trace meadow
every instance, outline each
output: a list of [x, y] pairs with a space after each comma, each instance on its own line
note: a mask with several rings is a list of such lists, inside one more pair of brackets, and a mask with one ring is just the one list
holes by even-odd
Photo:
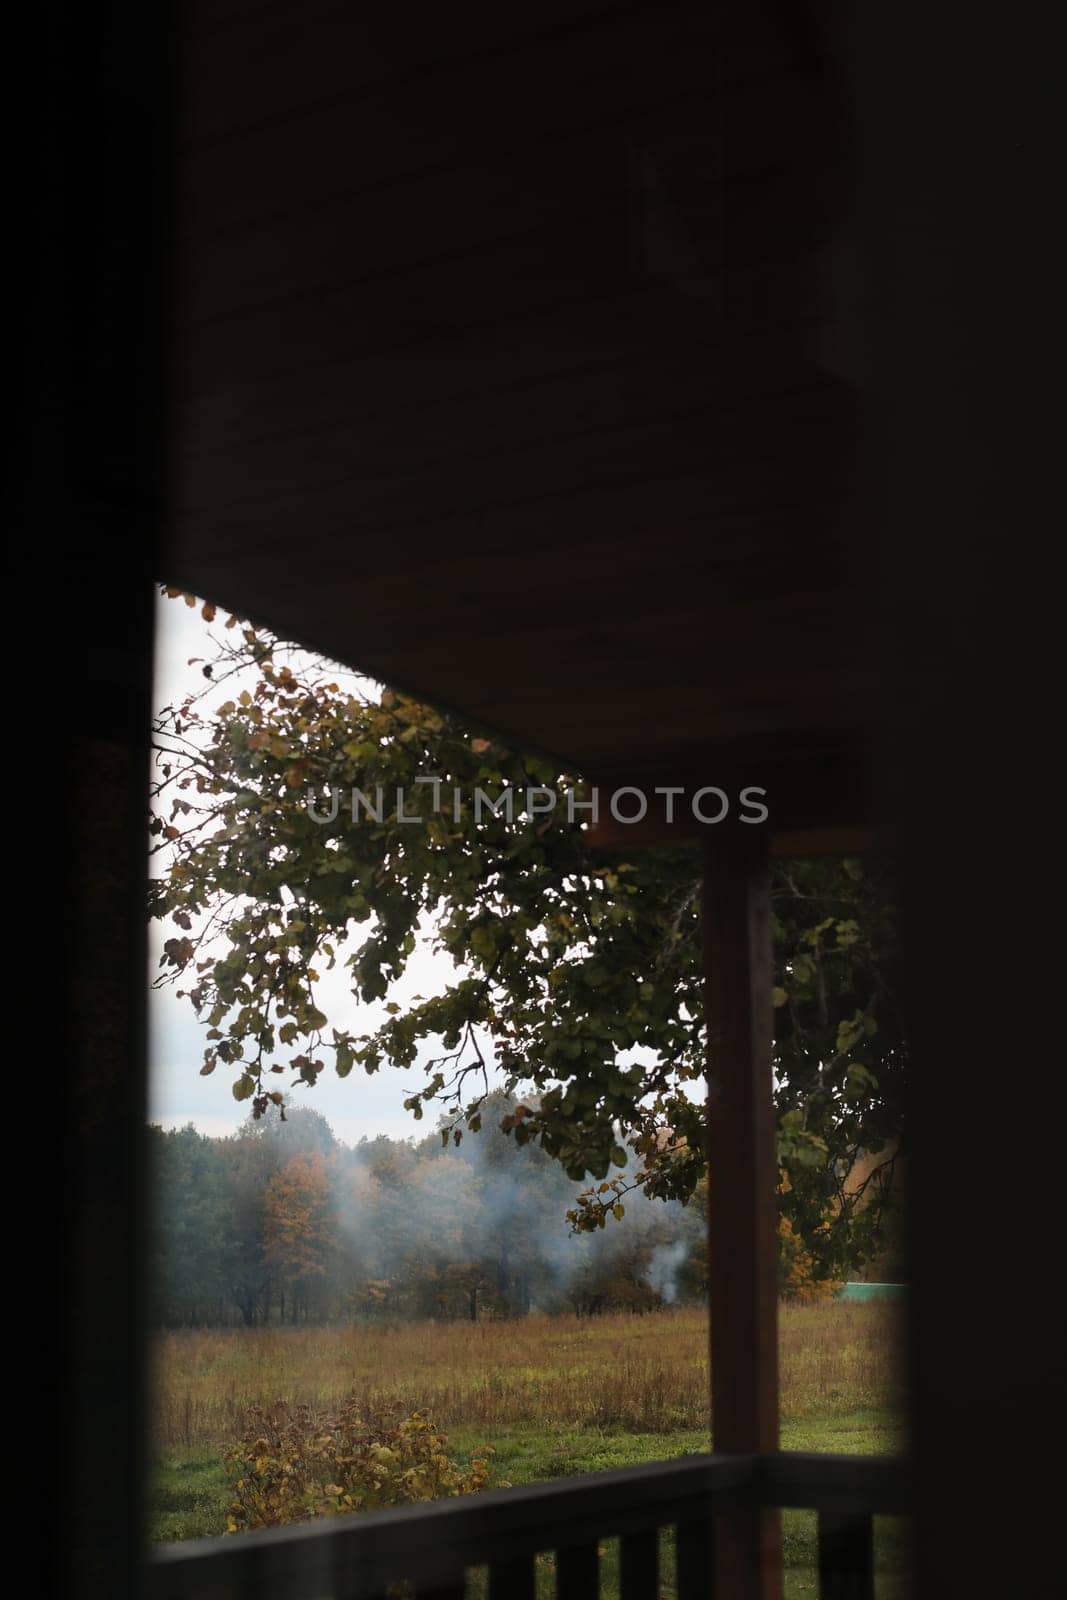
[[[493, 1447], [491, 1483], [525, 1483], [704, 1451], [709, 1448], [707, 1312], [688, 1308], [637, 1316], [625, 1314], [586, 1318], [534, 1316], [510, 1321], [379, 1324], [289, 1329], [173, 1331], [160, 1335], [155, 1350], [153, 1477], [149, 1537], [160, 1542], [223, 1532], [228, 1487], [221, 1453], [236, 1435], [246, 1406], [278, 1399], [324, 1405], [349, 1396], [427, 1410], [448, 1435], [450, 1453], [463, 1460], [479, 1445]], [[783, 1305], [780, 1326], [782, 1448], [857, 1453], [901, 1452], [904, 1448], [904, 1392], [899, 1360], [900, 1313], [891, 1304]], [[784, 1531], [789, 1596], [813, 1594], [814, 1516], [786, 1512]], [[903, 1535], [897, 1526], [876, 1527], [880, 1597], [902, 1594]], [[601, 1594], [613, 1592], [610, 1551]]]

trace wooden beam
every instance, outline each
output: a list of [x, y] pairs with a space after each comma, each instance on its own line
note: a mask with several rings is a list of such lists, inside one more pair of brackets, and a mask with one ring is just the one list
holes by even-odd
[[[709, 1278], [713, 1449], [717, 1452], [770, 1452], [778, 1449], [777, 1235], [775, 1130], [772, 1091], [772, 957], [768, 834], [753, 827], [706, 845], [704, 892], [705, 990], [708, 1049]], [[780, 1516], [773, 1510], [721, 1513], [716, 1538], [717, 1591], [736, 1600], [782, 1600]]]
[[588, 831], [589, 844], [600, 849], [632, 849], [660, 843], [718, 839], [722, 843], [752, 833], [766, 833], [770, 855], [851, 854], [888, 846], [892, 840], [875, 785], [871, 752], [861, 740], [790, 747], [777, 744], [709, 751], [700, 774], [598, 773], [589, 775], [588, 790], [597, 792], [597, 811]]
[[888, 850], [893, 847], [895, 836], [893, 829], [876, 825], [855, 824], [787, 830], [772, 833], [769, 842], [770, 855], [777, 858], [792, 858], [817, 855], [850, 856], [872, 851]]
[[[772, 858], [792, 858], [810, 856], [851, 856], [875, 850], [887, 850], [893, 847], [895, 834], [892, 829], [871, 824], [857, 823], [805, 828], [767, 829], [767, 851]], [[645, 848], [656, 844], [690, 842], [698, 839], [708, 842], [713, 836], [710, 826], [690, 825], [669, 828], [656, 818], [629, 826], [621, 825], [609, 818], [606, 822], [589, 827], [587, 838], [591, 848], [609, 850]]]

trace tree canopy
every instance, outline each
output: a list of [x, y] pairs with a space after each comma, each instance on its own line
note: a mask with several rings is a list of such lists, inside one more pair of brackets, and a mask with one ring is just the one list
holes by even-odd
[[[458, 1145], [466, 1130], [478, 1132], [494, 1069], [514, 1104], [501, 1121], [516, 1143], [534, 1142], [578, 1184], [594, 1179], [570, 1209], [573, 1227], [586, 1232], [623, 1213], [628, 1191], [686, 1202], [704, 1174], [703, 1106], [697, 1089], [705, 1069], [698, 857], [688, 845], [595, 853], [569, 800], [581, 793], [581, 776], [398, 691], [345, 684], [344, 673], [236, 617], [206, 640], [202, 687], [157, 716], [151, 833], [163, 869], [152, 882], [150, 914], [170, 924], [157, 983], [176, 983], [208, 1027], [203, 1074], [225, 1068], [255, 1117], [283, 1101], [285, 1083], [314, 1084], [324, 1071], [374, 1073], [385, 1062], [424, 1070], [405, 1103], [417, 1120], [429, 1106], [445, 1114], [441, 1140]], [[842, 1276], [874, 1251], [899, 1144], [905, 1046], [893, 972], [896, 923], [889, 864], [874, 858], [778, 862], [773, 887], [776, 987], [775, 1068], [782, 1211], [825, 1277]], [[401, 1006], [392, 994], [426, 926], [456, 971], [445, 992]], [[319, 1008], [316, 985], [342, 959], [355, 1003], [385, 1002], [386, 1021], [360, 1031]]]
[[[494, 1089], [483, 1105], [483, 1132], [457, 1149], [430, 1133], [418, 1141], [366, 1136], [351, 1146], [335, 1139], [319, 1114], [307, 1106], [289, 1106], [285, 1122], [274, 1108], [257, 1120], [250, 1112], [236, 1135], [208, 1137], [192, 1127], [149, 1130], [154, 1192], [152, 1243], [153, 1315], [162, 1326], [239, 1325], [497, 1317], [539, 1312], [585, 1316], [612, 1311], [650, 1312], [669, 1306], [707, 1302], [706, 1179], [701, 1180], [688, 1205], [633, 1196], [620, 1223], [573, 1236], [563, 1216], [572, 1186], [560, 1166], [533, 1141], [520, 1148], [499, 1126], [516, 1102]], [[813, 1259], [783, 1217], [779, 1237], [779, 1287], [787, 1299], [821, 1298], [831, 1287], [815, 1278]]]

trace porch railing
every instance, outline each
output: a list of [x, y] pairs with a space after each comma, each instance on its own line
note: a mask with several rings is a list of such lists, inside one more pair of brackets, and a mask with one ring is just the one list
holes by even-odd
[[599, 1544], [608, 1537], [620, 1539], [620, 1600], [658, 1600], [659, 1533], [674, 1529], [677, 1600], [708, 1600], [713, 1594], [714, 1512], [743, 1507], [799, 1507], [817, 1511], [820, 1600], [873, 1600], [873, 1514], [907, 1514], [907, 1464], [897, 1459], [782, 1452], [768, 1455], [708, 1455], [293, 1526], [155, 1548], [148, 1563], [147, 1600], [384, 1600], [390, 1587], [404, 1581], [420, 1600], [463, 1600], [467, 1568], [487, 1567], [489, 1600], [535, 1600], [535, 1556], [555, 1554], [557, 1600], [595, 1600], [599, 1586]]

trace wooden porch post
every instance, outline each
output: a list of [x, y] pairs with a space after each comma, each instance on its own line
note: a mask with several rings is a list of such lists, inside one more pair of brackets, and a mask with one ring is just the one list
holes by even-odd
[[[35, 1549], [36, 1589], [61, 1600], [140, 1600], [144, 1592], [147, 1335], [147, 828], [153, 639], [153, 582], [168, 570], [159, 553], [172, 505], [170, 459], [171, 229], [180, 20], [170, 0], [147, 6], [116, 0], [81, 7], [59, 0], [33, 53], [35, 92], [28, 144], [38, 159], [32, 297], [24, 316], [34, 331], [31, 416], [38, 422], [27, 461], [26, 534], [19, 542], [22, 591], [48, 609], [50, 642], [24, 701], [23, 748], [40, 750], [38, 803], [25, 802], [8, 857], [25, 859], [23, 891], [10, 897], [26, 920], [26, 947], [49, 953], [49, 1135], [56, 1156], [41, 1198], [36, 1255], [59, 1334], [39, 1390], [39, 1433], [50, 1454], [50, 1494], [62, 1517], [62, 1533]], [[44, 707], [55, 707], [48, 744], [41, 743]]]
[[[736, 1453], [775, 1451], [778, 1447], [778, 1391], [776, 1161], [772, 1089], [772, 957], [768, 837], [762, 826], [709, 839], [705, 847], [704, 905], [705, 999], [708, 1033], [709, 1282], [713, 1450]], [[718, 1592], [727, 1600], [780, 1600], [782, 1589], [780, 1515], [776, 1510], [726, 1513], [715, 1519]]]

